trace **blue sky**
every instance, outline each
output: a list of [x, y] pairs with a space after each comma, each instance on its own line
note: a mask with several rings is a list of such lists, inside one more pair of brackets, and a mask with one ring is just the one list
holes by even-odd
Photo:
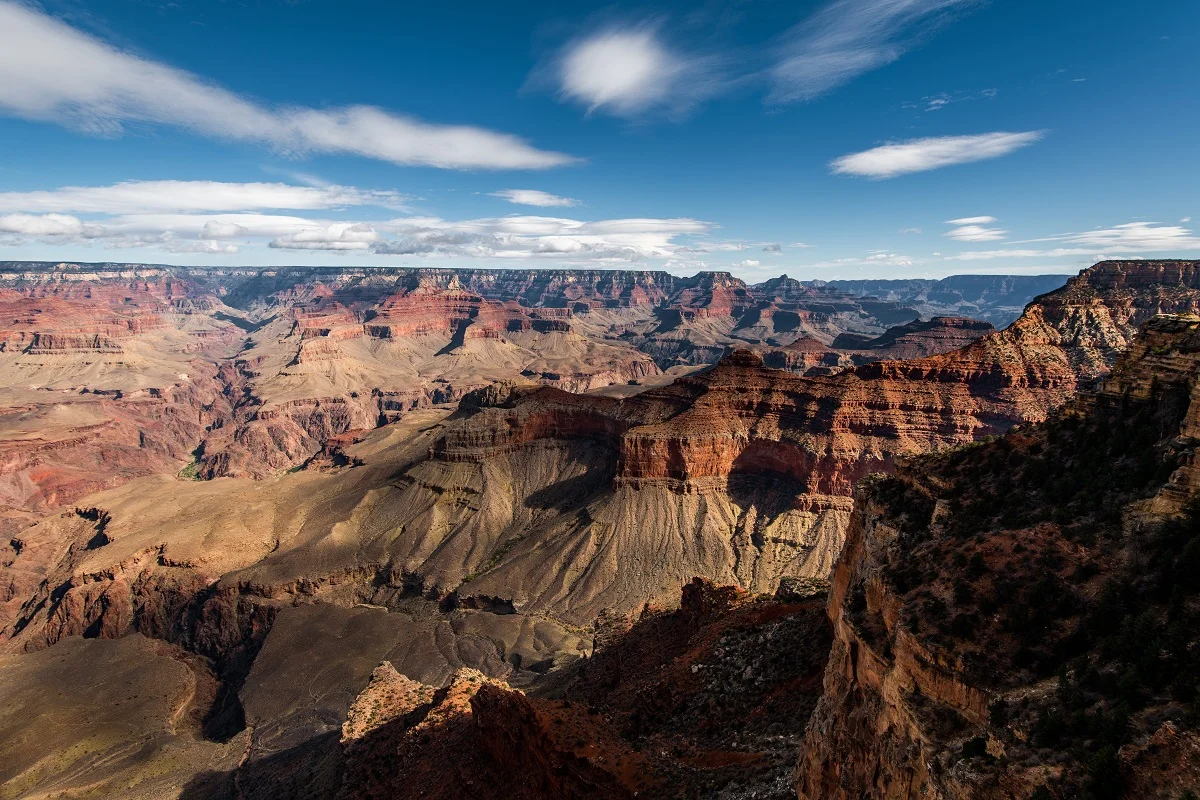
[[636, 4], [632, 5], [174, 0], [47, 0], [41, 4], [0, 1], [0, 258], [228, 265], [315, 264], [444, 266], [664, 268], [679, 273], [721, 268], [755, 281], [785, 272], [800, 278], [937, 276], [973, 272], [1073, 272], [1102, 257], [1197, 256], [1196, 202], [1200, 4], [1184, 0], [1133, 3], [1114, 0], [829, 0]]

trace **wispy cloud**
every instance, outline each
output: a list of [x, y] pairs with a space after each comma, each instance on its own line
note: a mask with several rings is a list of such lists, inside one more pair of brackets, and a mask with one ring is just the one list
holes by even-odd
[[[563, 47], [549, 65], [535, 70], [532, 82], [554, 85], [561, 98], [585, 105], [589, 112], [601, 111], [630, 119], [657, 112], [679, 117], [701, 101], [741, 85], [767, 83], [770, 102], [783, 103], [809, 100], [843, 85], [862, 74], [894, 62], [924, 38], [955, 17], [988, 0], [831, 0], [771, 43], [759, 47], [772, 62], [765, 70], [750, 61], [749, 50], [701, 53], [668, 43], [661, 21], [609, 25], [580, 36]], [[924, 99], [927, 110], [934, 110], [954, 101], [995, 95], [993, 88], [979, 92], [935, 95]]]
[[896, 61], [925, 35], [931, 33], [958, 13], [980, 4], [978, 0], [834, 0], [789, 32], [779, 50], [779, 60], [771, 71], [773, 86], [771, 101], [789, 102], [810, 100], [852, 80], [862, 74]]
[[997, 228], [990, 228], [986, 226], [997, 221], [995, 217], [989, 216], [974, 216], [945, 221], [947, 224], [955, 226], [952, 230], [945, 232], [944, 236], [958, 241], [971, 242], [1000, 241], [1005, 238], [1007, 231]]
[[116, 136], [130, 123], [177, 126], [205, 136], [262, 143], [284, 154], [301, 156], [314, 153], [350, 154], [401, 164], [460, 169], [543, 169], [573, 162], [571, 155], [539, 149], [515, 136], [473, 126], [433, 124], [373, 107], [360, 105], [326, 109], [298, 107], [270, 107], [203, 80], [194, 75], [120, 50], [19, 3], [0, 0], [0, 112], [26, 119], [57, 123], [95, 135]]
[[862, 256], [840, 258], [814, 262], [802, 265], [804, 268], [821, 269], [859, 267], [912, 267], [916, 262], [912, 257], [901, 254], [885, 251], [875, 251]]
[[587, 106], [589, 112], [600, 110], [622, 117], [633, 117], [652, 112], [683, 113], [690, 109], [695, 103], [717, 91], [719, 83], [714, 71], [715, 60], [709, 58], [687, 55], [668, 46], [661, 38], [657, 25], [645, 24], [637, 26], [608, 28], [570, 42], [560, 53], [552, 68], [562, 97]]
[[969, 225], [956, 228], [943, 234], [944, 236], [958, 241], [971, 242], [1000, 241], [1004, 239], [1007, 233], [1005, 230], [974, 225]]
[[1001, 258], [1052, 258], [1074, 256], [1093, 256], [1098, 254], [1097, 250], [1088, 248], [1022, 249], [1015, 248], [981, 251], [966, 251], [953, 256], [945, 256], [949, 260], [973, 261], [978, 260], [991, 260]]
[[954, 92], [942, 92], [924, 97], [919, 103], [907, 103], [902, 107], [909, 108], [922, 108], [926, 111], [936, 111], [955, 103], [983, 98], [993, 98], [998, 93], [996, 89], [985, 89], [977, 92], [958, 91]]
[[579, 201], [572, 198], [564, 197], [538, 190], [520, 189], [507, 189], [489, 193], [489, 196], [500, 198], [514, 204], [538, 207], [571, 207], [579, 205]]
[[989, 260], [1003, 258], [1052, 258], [1078, 256], [1100, 257], [1106, 254], [1150, 252], [1169, 253], [1200, 250], [1200, 239], [1190, 229], [1177, 225], [1169, 225], [1152, 222], [1131, 222], [1110, 227], [1021, 241], [1016, 244], [1054, 243], [1060, 246], [1045, 248], [1016, 248], [981, 251], [968, 251], [947, 258], [954, 260]]
[[617, 261], [636, 261], [653, 258], [673, 258], [678, 248], [677, 237], [706, 234], [712, 227], [710, 223], [688, 218], [638, 218], [590, 221], [538, 216], [510, 216], [460, 221], [413, 217], [392, 220], [375, 227], [397, 237], [374, 245], [374, 252], [388, 254], [510, 259], [546, 257], [594, 262]]
[[126, 214], [140, 213], [214, 211], [244, 211], [270, 209], [325, 209], [349, 206], [380, 206], [403, 209], [408, 198], [396, 191], [380, 191], [333, 185], [297, 186], [280, 183], [239, 183], [208, 181], [159, 180], [155, 181], [128, 181], [97, 187], [69, 186], [51, 190], [20, 192], [0, 192], [0, 211]]
[[247, 212], [214, 214], [182, 213], [123, 214], [86, 222], [71, 214], [0, 214], [0, 245], [19, 246], [34, 241], [120, 249], [145, 248], [171, 252], [233, 253], [246, 246], [266, 246], [279, 250], [453, 258], [521, 260], [552, 259], [561, 262], [597, 264], [675, 258], [682, 237], [704, 236], [713, 229], [710, 223], [688, 218], [637, 218], [588, 221], [564, 218], [520, 215], [463, 220], [415, 216], [378, 219], [337, 220]]
[[1099, 228], [1088, 231], [1064, 234], [1036, 241], [1055, 241], [1096, 248], [1109, 252], [1190, 250], [1200, 249], [1200, 239], [1189, 229], [1181, 226], [1139, 221], [1117, 225], [1109, 228]]
[[963, 136], [930, 137], [888, 144], [837, 158], [830, 165], [834, 173], [881, 179], [999, 157], [1039, 141], [1044, 135], [1043, 131], [1013, 133], [1000, 132]]

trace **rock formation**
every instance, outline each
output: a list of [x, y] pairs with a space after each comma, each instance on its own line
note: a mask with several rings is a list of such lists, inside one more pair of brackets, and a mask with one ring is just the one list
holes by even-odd
[[[1042, 425], [1028, 426], [987, 444], [914, 459], [895, 477], [870, 480], [859, 491], [847, 541], [835, 571], [829, 605], [835, 636], [822, 699], [812, 720], [797, 772], [800, 798], [1123, 797], [1176, 797], [1198, 785], [1200, 736], [1194, 733], [1196, 586], [1190, 560], [1198, 530], [1192, 470], [1200, 378], [1200, 316], [1157, 316], [1146, 323], [1139, 340], [1097, 391], [1085, 393]], [[1117, 286], [1130, 286], [1129, 275], [1118, 275]]]
[[833, 280], [828, 285], [856, 297], [869, 297], [903, 304], [918, 310], [924, 316], [965, 316], [990, 322], [999, 327], [1004, 327], [1016, 319], [1034, 297], [1060, 289], [1068, 275], [1007, 276], [1003, 275], [957, 275], [941, 279]]
[[[771, 643], [783, 636], [797, 669], [824, 660], [823, 625], [777, 628], [801, 612], [743, 597], [824, 580], [850, 526], [854, 483], [920, 454], [941, 451], [1045, 419], [1110, 369], [1140, 323], [1160, 312], [1200, 307], [1200, 281], [1191, 262], [1109, 262], [1033, 303], [1012, 327], [975, 338], [981, 326], [949, 320], [913, 324], [913, 308], [783, 279], [762, 290], [719, 274], [680, 279], [654, 273], [460, 272], [445, 270], [183, 270], [117, 265], [1, 273], [16, 314], [0, 358], [4, 404], [0, 472], [12, 500], [0, 549], [0, 650], [14, 658], [47, 659], [82, 640], [151, 637], [207, 676], [212, 688], [196, 711], [198, 736], [208, 744], [237, 743], [237, 763], [196, 774], [183, 796], [271, 797], [359, 791], [342, 777], [362, 766], [382, 792], [409, 791], [380, 775], [371, 742], [422, 764], [427, 740], [480, 754], [455, 772], [458, 790], [481, 792], [496, 762], [515, 762], [535, 781], [494, 784], [544, 793], [664, 794], [683, 773], [699, 791], [717, 791], [720, 775], [751, 792], [760, 765], [775, 797], [795, 790], [782, 764], [795, 762], [799, 725], [755, 734], [754, 754], [717, 737], [696, 745], [669, 728], [693, 724], [742, 678], [776, 698], [810, 682], [775, 662]], [[1185, 727], [1122, 744], [1128, 763], [1175, 763], [1189, 752]], [[763, 362], [775, 351], [820, 355], [807, 374], [770, 369]], [[1194, 479], [1188, 462], [1152, 507], [1178, 510]], [[1188, 373], [1188, 362], [1150, 342], [1139, 351], [1158, 371]], [[721, 644], [710, 617], [757, 630]], [[690, 589], [680, 612], [678, 591], [697, 574], [733, 589]], [[77, 787], [55, 768], [29, 786]], [[486, 691], [465, 688], [462, 670], [476, 670]], [[933, 352], [970, 338], [956, 350], [900, 359], [883, 354]], [[139, 328], [132, 305], [162, 320]], [[597, 753], [575, 744], [576, 738], [608, 742]], [[834, 346], [847, 332], [860, 335], [851, 349]]]
[[828, 633], [817, 599], [750, 599], [734, 590], [697, 579], [686, 587], [679, 611], [648, 611], [587, 663], [546, 677], [523, 693], [468, 669], [458, 672], [442, 690], [411, 683], [384, 663], [355, 701], [343, 735], [345, 765], [338, 798], [530, 798], [669, 798], [756, 791], [761, 799], [792, 797], [792, 762], [802, 726], [815, 701]]

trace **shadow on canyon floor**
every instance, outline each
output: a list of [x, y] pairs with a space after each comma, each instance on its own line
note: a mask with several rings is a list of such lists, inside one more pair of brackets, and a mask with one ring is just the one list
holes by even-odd
[[522, 694], [485, 679], [438, 690], [432, 701], [382, 723], [361, 737], [343, 742], [334, 730], [287, 750], [250, 758], [234, 771], [197, 774], [181, 795], [182, 800], [291, 797], [317, 800], [385, 798], [545, 800], [556, 798], [682, 798], [755, 796], [782, 800], [794, 795], [791, 778], [807, 721], [819, 696], [831, 635], [822, 597], [794, 598], [752, 597], [698, 580], [686, 587], [679, 611], [646, 611], [638, 618], [609, 617], [597, 632], [599, 647], [593, 657], [546, 676]]

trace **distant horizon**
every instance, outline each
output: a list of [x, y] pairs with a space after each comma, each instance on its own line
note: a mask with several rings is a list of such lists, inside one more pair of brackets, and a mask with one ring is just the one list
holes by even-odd
[[[882, 278], [866, 278], [856, 277], [802, 278], [785, 272], [752, 281], [722, 269], [709, 269], [683, 274], [671, 272], [661, 268], [628, 266], [610, 267], [569, 266], [446, 266], [400, 264], [394, 265], [328, 264], [232, 265], [194, 265], [157, 262], [119, 261], [95, 261], [6, 259], [0, 261], [0, 268], [10, 269], [18, 265], [53, 268], [60, 267], [126, 269], [219, 270], [243, 270], [253, 272], [284, 270], [372, 271], [519, 272], [640, 273], [657, 273], [680, 279], [696, 278], [702, 275], [722, 274], [741, 281], [749, 285], [757, 285], [776, 279], [793, 279], [803, 283], [937, 281], [969, 277], [1019, 278], [1030, 279], [1063, 277], [1070, 278], [1096, 264], [1073, 272], [1019, 273], [959, 272], [937, 277], [921, 275], [905, 275]], [[1105, 261], [1127, 262], [1190, 261], [1194, 259], [1172, 258], [1150, 259], [1106, 259]]]

